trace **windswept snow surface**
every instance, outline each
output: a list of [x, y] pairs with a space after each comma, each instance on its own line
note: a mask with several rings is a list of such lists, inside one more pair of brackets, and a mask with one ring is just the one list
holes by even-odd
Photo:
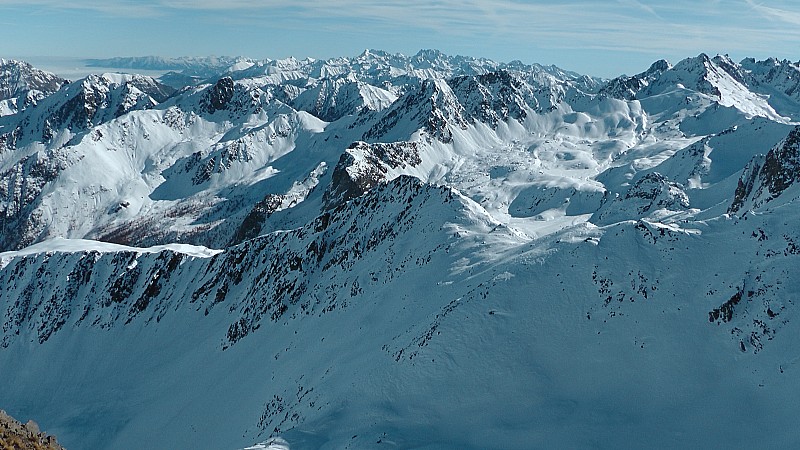
[[673, 65], [660, 60], [641, 74], [604, 81], [546, 66], [495, 62], [425, 50], [411, 57], [370, 50], [354, 58], [252, 61], [247, 59], [117, 60], [119, 64], [182, 65], [186, 72], [165, 78], [112, 74], [90, 76], [28, 101], [7, 101], [0, 115], [0, 301], [0, 406], [16, 417], [33, 417], [69, 448], [460, 448], [564, 448], [797, 447], [794, 407], [800, 402], [797, 311], [800, 202], [800, 102], [796, 94], [797, 64], [698, 56]]

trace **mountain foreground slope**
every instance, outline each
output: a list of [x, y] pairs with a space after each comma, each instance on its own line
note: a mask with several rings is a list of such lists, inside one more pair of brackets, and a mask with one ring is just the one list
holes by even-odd
[[800, 161], [800, 65], [788, 61], [699, 56], [672, 64], [660, 60], [640, 74], [605, 80], [547, 66], [496, 62], [427, 50], [410, 57], [371, 50], [352, 58], [253, 61], [241, 58], [181, 60], [185, 76], [93, 75], [48, 93], [30, 80], [51, 79], [32, 69], [14, 72], [15, 99], [0, 117], [0, 306], [3, 310], [0, 355], [0, 398], [12, 416], [34, 417], [69, 448], [244, 448], [261, 442], [259, 448], [490, 448], [740, 446], [791, 447], [800, 441], [792, 421], [798, 396], [796, 315]]

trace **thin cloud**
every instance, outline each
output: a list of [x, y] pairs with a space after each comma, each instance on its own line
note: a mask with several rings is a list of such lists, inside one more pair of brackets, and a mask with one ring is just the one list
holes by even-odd
[[652, 16], [661, 20], [661, 16], [657, 13], [655, 9], [650, 6], [643, 3], [637, 0], [616, 0], [620, 4], [626, 6], [638, 8], [646, 12]]
[[750, 7], [759, 13], [765, 18], [774, 21], [784, 22], [796, 26], [800, 26], [800, 13], [772, 7], [765, 6], [761, 4], [756, 3], [752, 0], [745, 0]]
[[124, 0], [94, 1], [89, 0], [77, 1], [49, 0], [0, 0], [0, 8], [5, 6], [14, 7], [38, 7], [47, 8], [53, 10], [79, 10], [99, 12], [109, 16], [118, 17], [154, 17], [160, 15], [159, 9], [154, 5], [143, 2], [128, 1]]
[[175, 9], [198, 10], [216, 10], [265, 9], [276, 7], [284, 7], [291, 4], [291, 2], [281, 1], [275, 1], [269, 2], [254, 0], [228, 0], [224, 1], [214, 0], [164, 0], [158, 2], [161, 6]]

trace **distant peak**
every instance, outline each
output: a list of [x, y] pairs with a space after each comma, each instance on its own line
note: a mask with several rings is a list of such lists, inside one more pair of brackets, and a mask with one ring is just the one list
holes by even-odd
[[390, 55], [386, 52], [382, 50], [370, 49], [366, 49], [358, 56], [361, 57], [368, 57], [372, 56], [385, 57]]
[[442, 52], [437, 49], [420, 49], [415, 56], [415, 57], [426, 58], [430, 59], [437, 58], [444, 56]]
[[661, 59], [654, 62], [648, 69], [645, 73], [658, 73], [666, 71], [672, 68], [672, 66], [666, 59]]

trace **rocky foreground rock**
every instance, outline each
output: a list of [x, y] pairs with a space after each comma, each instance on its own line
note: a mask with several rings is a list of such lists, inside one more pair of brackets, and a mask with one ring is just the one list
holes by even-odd
[[56, 438], [40, 431], [38, 426], [34, 421], [30, 420], [25, 424], [23, 424], [7, 414], [4, 410], [0, 410], [0, 447], [4, 450], [64, 450], [64, 447], [58, 444]]

